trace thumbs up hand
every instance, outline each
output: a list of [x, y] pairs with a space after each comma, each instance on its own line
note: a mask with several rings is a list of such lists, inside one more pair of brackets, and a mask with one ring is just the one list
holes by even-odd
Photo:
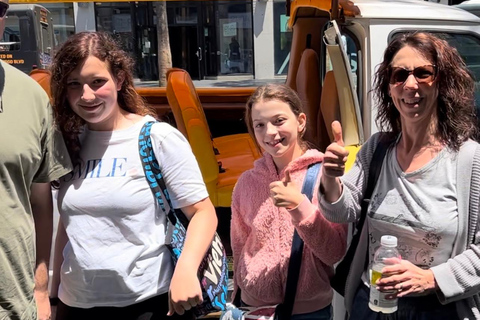
[[273, 182], [269, 185], [270, 189], [270, 196], [275, 206], [279, 207], [283, 207], [289, 209], [295, 208], [303, 201], [304, 197], [296, 183], [291, 179], [289, 170], [285, 170], [285, 177], [281, 181], [277, 181]]
[[329, 145], [326, 150], [324, 156], [323, 164], [322, 166], [323, 170], [323, 174], [325, 177], [332, 178], [343, 176], [345, 169], [345, 164], [349, 155], [349, 151], [344, 148], [344, 144], [341, 124], [337, 121], [332, 122], [332, 130], [334, 138], [334, 142]]

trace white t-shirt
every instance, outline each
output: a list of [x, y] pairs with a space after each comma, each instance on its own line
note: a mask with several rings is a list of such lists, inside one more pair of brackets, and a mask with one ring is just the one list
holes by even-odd
[[[166, 216], [157, 203], [145, 178], [138, 149], [138, 135], [145, 121], [154, 121], [152, 117], [146, 116], [143, 120], [126, 129], [109, 132], [91, 131], [87, 129], [81, 136], [83, 166], [75, 168], [74, 172], [64, 177], [58, 195], [59, 210], [69, 238], [63, 253], [64, 261], [61, 271], [61, 282], [58, 297], [69, 306], [84, 308], [99, 306], [126, 306], [168, 291], [173, 269], [170, 253], [164, 244]], [[174, 207], [179, 208], [194, 204], [208, 197], [199, 167], [188, 143], [180, 132], [166, 123], [153, 124], [151, 132], [153, 148], [158, 161]]]

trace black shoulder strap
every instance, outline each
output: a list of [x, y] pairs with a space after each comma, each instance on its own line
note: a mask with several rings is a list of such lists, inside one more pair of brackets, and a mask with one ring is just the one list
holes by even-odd
[[368, 205], [369, 205], [372, 194], [381, 171], [382, 165], [387, 151], [391, 145], [392, 141], [381, 136], [380, 138], [373, 155], [370, 164], [366, 190], [363, 196], [363, 199], [361, 205], [361, 215], [359, 220], [356, 226], [357, 232], [361, 232], [364, 223], [367, 215]]
[[[287, 277], [285, 295], [283, 303], [277, 306], [275, 314], [275, 318], [279, 320], [289, 320], [292, 314], [298, 283], [303, 253], [304, 242], [300, 237], [295, 229], [293, 238], [290, 258]], [[315, 163], [308, 168], [302, 189], [302, 193], [306, 195], [311, 202], [313, 195], [313, 191], [321, 165], [321, 163]]]
[[[382, 134], [373, 154], [370, 164], [367, 181], [367, 186], [362, 199], [360, 218], [355, 227], [355, 232], [345, 255], [340, 263], [335, 268], [335, 275], [331, 278], [330, 283], [332, 287], [336, 291], [341, 295], [345, 296], [346, 279], [350, 271], [350, 267], [354, 259], [355, 253], [359, 243], [362, 229], [367, 215], [368, 206], [374, 189], [379, 176], [386, 153], [394, 140], [390, 138], [391, 134]], [[365, 259], [365, 263], [368, 264], [368, 259]]]
[[5, 85], [5, 71], [1, 63], [0, 64], [0, 113], [4, 112], [3, 111], [3, 93]]

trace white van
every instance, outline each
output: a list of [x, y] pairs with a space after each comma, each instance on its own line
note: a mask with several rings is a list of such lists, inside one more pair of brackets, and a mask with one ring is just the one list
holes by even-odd
[[[320, 116], [310, 114], [309, 119], [324, 119], [315, 124], [319, 141], [329, 141], [328, 132], [335, 112], [340, 117], [347, 145], [359, 146], [372, 134], [378, 130], [374, 122], [376, 111], [371, 91], [375, 70], [382, 60], [385, 48], [396, 34], [420, 30], [428, 31], [441, 36], [458, 49], [476, 79], [480, 80], [480, 18], [464, 10], [450, 6], [417, 0], [388, 1], [374, 0], [339, 1], [338, 10], [332, 5], [330, 0], [293, 0], [290, 4], [290, 17], [289, 24], [293, 31], [293, 35], [287, 84], [296, 89], [308, 107], [307, 112], [319, 112]], [[304, 87], [307, 82], [312, 89], [312, 82], [316, 82], [321, 93], [317, 102], [311, 91]], [[333, 98], [338, 99], [338, 111], [331, 110]], [[480, 87], [476, 87], [477, 106], [480, 105]], [[308, 57], [311, 61], [318, 60], [318, 66], [306, 61]], [[328, 74], [333, 72], [334, 78]], [[335, 80], [333, 84], [331, 78]]]
[[[352, 1], [324, 0], [292, 0], [289, 5], [290, 13], [289, 25], [293, 31], [287, 84], [296, 89], [305, 103], [308, 119], [313, 119], [314, 125], [306, 130], [316, 130], [317, 140], [324, 147], [330, 143], [329, 131], [332, 120], [337, 119], [341, 121], [344, 133], [344, 141], [351, 151], [347, 168], [352, 164], [357, 150], [366, 139], [378, 130], [375, 123], [376, 111], [376, 103], [370, 93], [376, 68], [382, 61], [384, 52], [388, 44], [397, 34], [416, 31], [427, 31], [439, 35], [456, 47], [477, 80], [476, 94], [477, 108], [480, 104], [480, 27], [480, 18], [464, 10], [450, 6], [417, 0], [390, 1], [386, 0], [356, 0]], [[343, 299], [336, 294], [334, 301], [334, 320], [344, 319]]]

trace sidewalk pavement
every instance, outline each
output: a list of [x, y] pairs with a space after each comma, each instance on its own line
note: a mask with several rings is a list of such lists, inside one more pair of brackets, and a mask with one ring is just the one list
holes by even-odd
[[[286, 79], [282, 77], [283, 78], [267, 79], [250, 79], [231, 77], [232, 78], [224, 77], [222, 79], [212, 80], [193, 80], [194, 86], [198, 88], [205, 87], [256, 87], [264, 84], [271, 83], [285, 83]], [[138, 79], [134, 79], [135, 86], [142, 87], [158, 87], [158, 81], [141, 81]]]

